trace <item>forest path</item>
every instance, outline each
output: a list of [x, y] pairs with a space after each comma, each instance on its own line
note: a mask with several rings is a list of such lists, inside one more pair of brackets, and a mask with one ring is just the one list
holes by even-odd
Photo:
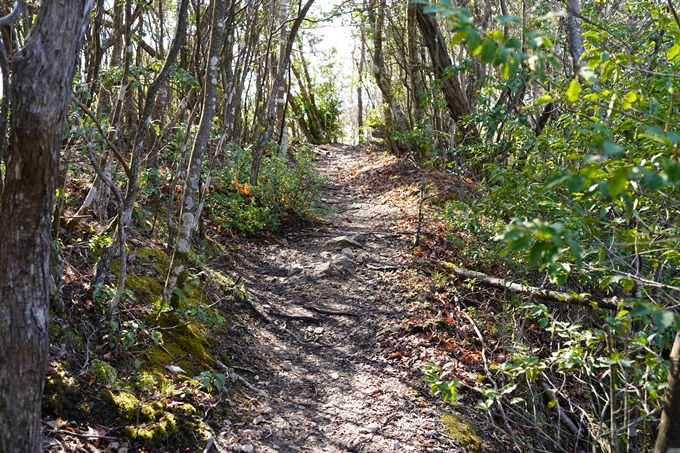
[[316, 148], [316, 158], [319, 168], [330, 179], [324, 187], [324, 202], [335, 211], [318, 227], [292, 232], [275, 243], [246, 243], [238, 253], [236, 272], [244, 281], [251, 305], [260, 313], [258, 322], [232, 326], [234, 337], [228, 353], [237, 372], [267, 391], [268, 398], [254, 399], [250, 391], [250, 407], [244, 411], [243, 400], [237, 405], [243, 420], [255, 420], [257, 424], [248, 422], [217, 442], [232, 450], [237, 442], [249, 452], [252, 444], [255, 452], [387, 452], [391, 451], [446, 452], [465, 451], [444, 434], [437, 409], [422, 378], [424, 356], [415, 336], [399, 334], [400, 321], [409, 316], [409, 299], [414, 295], [405, 283], [414, 276], [412, 244], [414, 221], [417, 217], [418, 199], [415, 166], [379, 152], [368, 153], [355, 147], [334, 145]]

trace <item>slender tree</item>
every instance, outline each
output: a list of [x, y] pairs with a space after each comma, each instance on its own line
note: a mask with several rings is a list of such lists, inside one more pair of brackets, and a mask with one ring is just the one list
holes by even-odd
[[48, 318], [50, 278], [51, 218], [54, 207], [63, 128], [74, 76], [86, 28], [95, 0], [64, 0], [59, 2], [47, 1], [42, 4], [34, 27], [25, 45], [12, 59], [12, 81], [9, 94], [12, 111], [10, 147], [7, 157], [6, 185], [0, 201], [0, 333], [0, 453], [41, 452], [41, 401], [49, 345]]
[[184, 189], [176, 242], [164, 290], [164, 298], [169, 301], [175, 289], [182, 284], [180, 277], [186, 266], [190, 249], [191, 232], [197, 223], [199, 186], [204, 155], [206, 150], [211, 131], [217, 97], [218, 69], [224, 33], [224, 19], [227, 0], [214, 0], [212, 27], [208, 57], [204, 81], [203, 107], [198, 129], [193, 145], [189, 162], [188, 172]]

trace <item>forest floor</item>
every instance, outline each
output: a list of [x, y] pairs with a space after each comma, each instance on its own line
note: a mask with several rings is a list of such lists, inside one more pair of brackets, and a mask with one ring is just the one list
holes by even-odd
[[[439, 397], [431, 397], [429, 386], [423, 379], [425, 362], [453, 362], [460, 367], [455, 376], [474, 385], [482, 362], [473, 322], [455, 314], [463, 308], [439, 266], [454, 250], [450, 245], [436, 251], [424, 245], [414, 248], [422, 186], [436, 181], [439, 188], [427, 187], [438, 194], [463, 189], [450, 176], [428, 174], [410, 163], [377, 151], [367, 153], [365, 148], [336, 145], [317, 148], [318, 168], [329, 178], [324, 190], [324, 200], [333, 213], [319, 224], [289, 232], [276, 240], [244, 243], [236, 257], [235, 271], [245, 284], [249, 302], [259, 322], [234, 325], [228, 348], [233, 367], [268, 393], [266, 398], [255, 398], [243, 418], [258, 423], [225, 430], [215, 441], [218, 446], [230, 449], [253, 445], [256, 452], [382, 452], [395, 451], [438, 452], [492, 451], [503, 445], [503, 437], [485, 429], [486, 417], [470, 410], [480, 397], [473, 391], [461, 390], [463, 398], [454, 405], [444, 405]], [[442, 233], [442, 226], [429, 214], [423, 219], [423, 244]]]
[[[46, 451], [140, 452], [432, 452], [518, 451], [517, 442], [506, 435], [519, 427], [503, 414], [493, 414], [473, 408], [485, 398], [476, 388], [497, 386], [491, 366], [504, 360], [503, 340], [511, 337], [512, 328], [500, 318], [502, 291], [481, 287], [452, 276], [453, 264], [480, 268], [460, 254], [461, 247], [473, 246], [478, 239], [442, 221], [443, 201], [477, 196], [473, 182], [440, 172], [428, 172], [407, 159], [399, 159], [369, 146], [329, 145], [314, 149], [318, 170], [328, 178], [323, 188], [323, 202], [331, 213], [322, 219], [289, 226], [280, 235], [243, 239], [205, 228], [210, 244], [222, 243], [201, 257], [203, 272], [224, 275], [239, 283], [221, 294], [209, 283], [197, 289], [225, 319], [223, 325], [194, 329], [195, 321], [181, 331], [160, 324], [165, 344], [154, 346], [139, 330], [137, 340], [147, 342], [129, 347], [111, 346], [111, 336], [102, 331], [103, 316], [85, 290], [93, 258], [79, 235], [96, 232], [91, 225], [64, 235], [63, 255], [71, 275], [64, 289], [72, 303], [52, 316], [53, 335], [44, 401]], [[136, 315], [136, 325], [157, 323], [162, 314], [152, 311], [166, 271], [167, 251], [151, 229], [129, 240], [128, 270], [133, 297], [120, 311]], [[425, 380], [427, 363], [448, 364], [451, 378], [459, 380], [456, 403], [444, 403]], [[115, 366], [118, 374], [108, 383], [93, 374], [94, 363], [103, 360]], [[216, 377], [218, 372], [231, 377], [219, 391], [200, 385], [209, 376]], [[142, 435], [159, 437], [147, 444], [140, 440]], [[482, 270], [498, 274], [493, 262]]]

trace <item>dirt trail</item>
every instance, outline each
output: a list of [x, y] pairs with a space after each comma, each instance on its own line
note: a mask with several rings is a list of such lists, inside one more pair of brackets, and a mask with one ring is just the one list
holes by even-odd
[[[242, 277], [254, 308], [259, 311], [258, 322], [231, 326], [235, 344], [229, 352], [237, 372], [266, 391], [269, 398], [258, 398], [250, 391], [251, 409], [242, 414], [245, 421], [261, 415], [262, 421], [241, 425], [239, 438], [216, 438], [217, 448], [233, 449], [234, 442], [253, 445], [256, 452], [345, 452], [349, 451], [376, 452], [402, 451], [455, 452], [465, 451], [444, 434], [437, 409], [422, 379], [422, 364], [415, 345], [415, 357], [403, 358], [387, 345], [397, 342], [408, 343], [412, 337], [395, 335], [399, 328], [398, 321], [408, 316], [407, 288], [403, 285], [410, 272], [412, 231], [400, 231], [401, 219], [416, 216], [417, 198], [410, 187], [406, 197], [395, 196], [385, 182], [385, 165], [401, 165], [377, 152], [369, 154], [352, 147], [338, 145], [319, 148], [316, 153], [319, 167], [330, 179], [324, 190], [324, 201], [335, 211], [320, 227], [294, 232], [274, 244], [247, 244], [238, 253], [236, 273]], [[371, 171], [377, 176], [372, 179], [367, 177]]]

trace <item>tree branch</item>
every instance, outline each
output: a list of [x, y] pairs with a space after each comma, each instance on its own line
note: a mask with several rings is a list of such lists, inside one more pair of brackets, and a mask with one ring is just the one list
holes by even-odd
[[591, 297], [580, 297], [568, 293], [541, 289], [537, 287], [528, 286], [510, 282], [504, 279], [489, 276], [482, 273], [454, 266], [452, 271], [457, 275], [468, 278], [474, 278], [485, 284], [523, 294], [529, 295], [538, 299], [559, 302], [593, 308], [595, 307], [604, 309], [617, 310], [618, 306], [613, 299], [603, 299]]

